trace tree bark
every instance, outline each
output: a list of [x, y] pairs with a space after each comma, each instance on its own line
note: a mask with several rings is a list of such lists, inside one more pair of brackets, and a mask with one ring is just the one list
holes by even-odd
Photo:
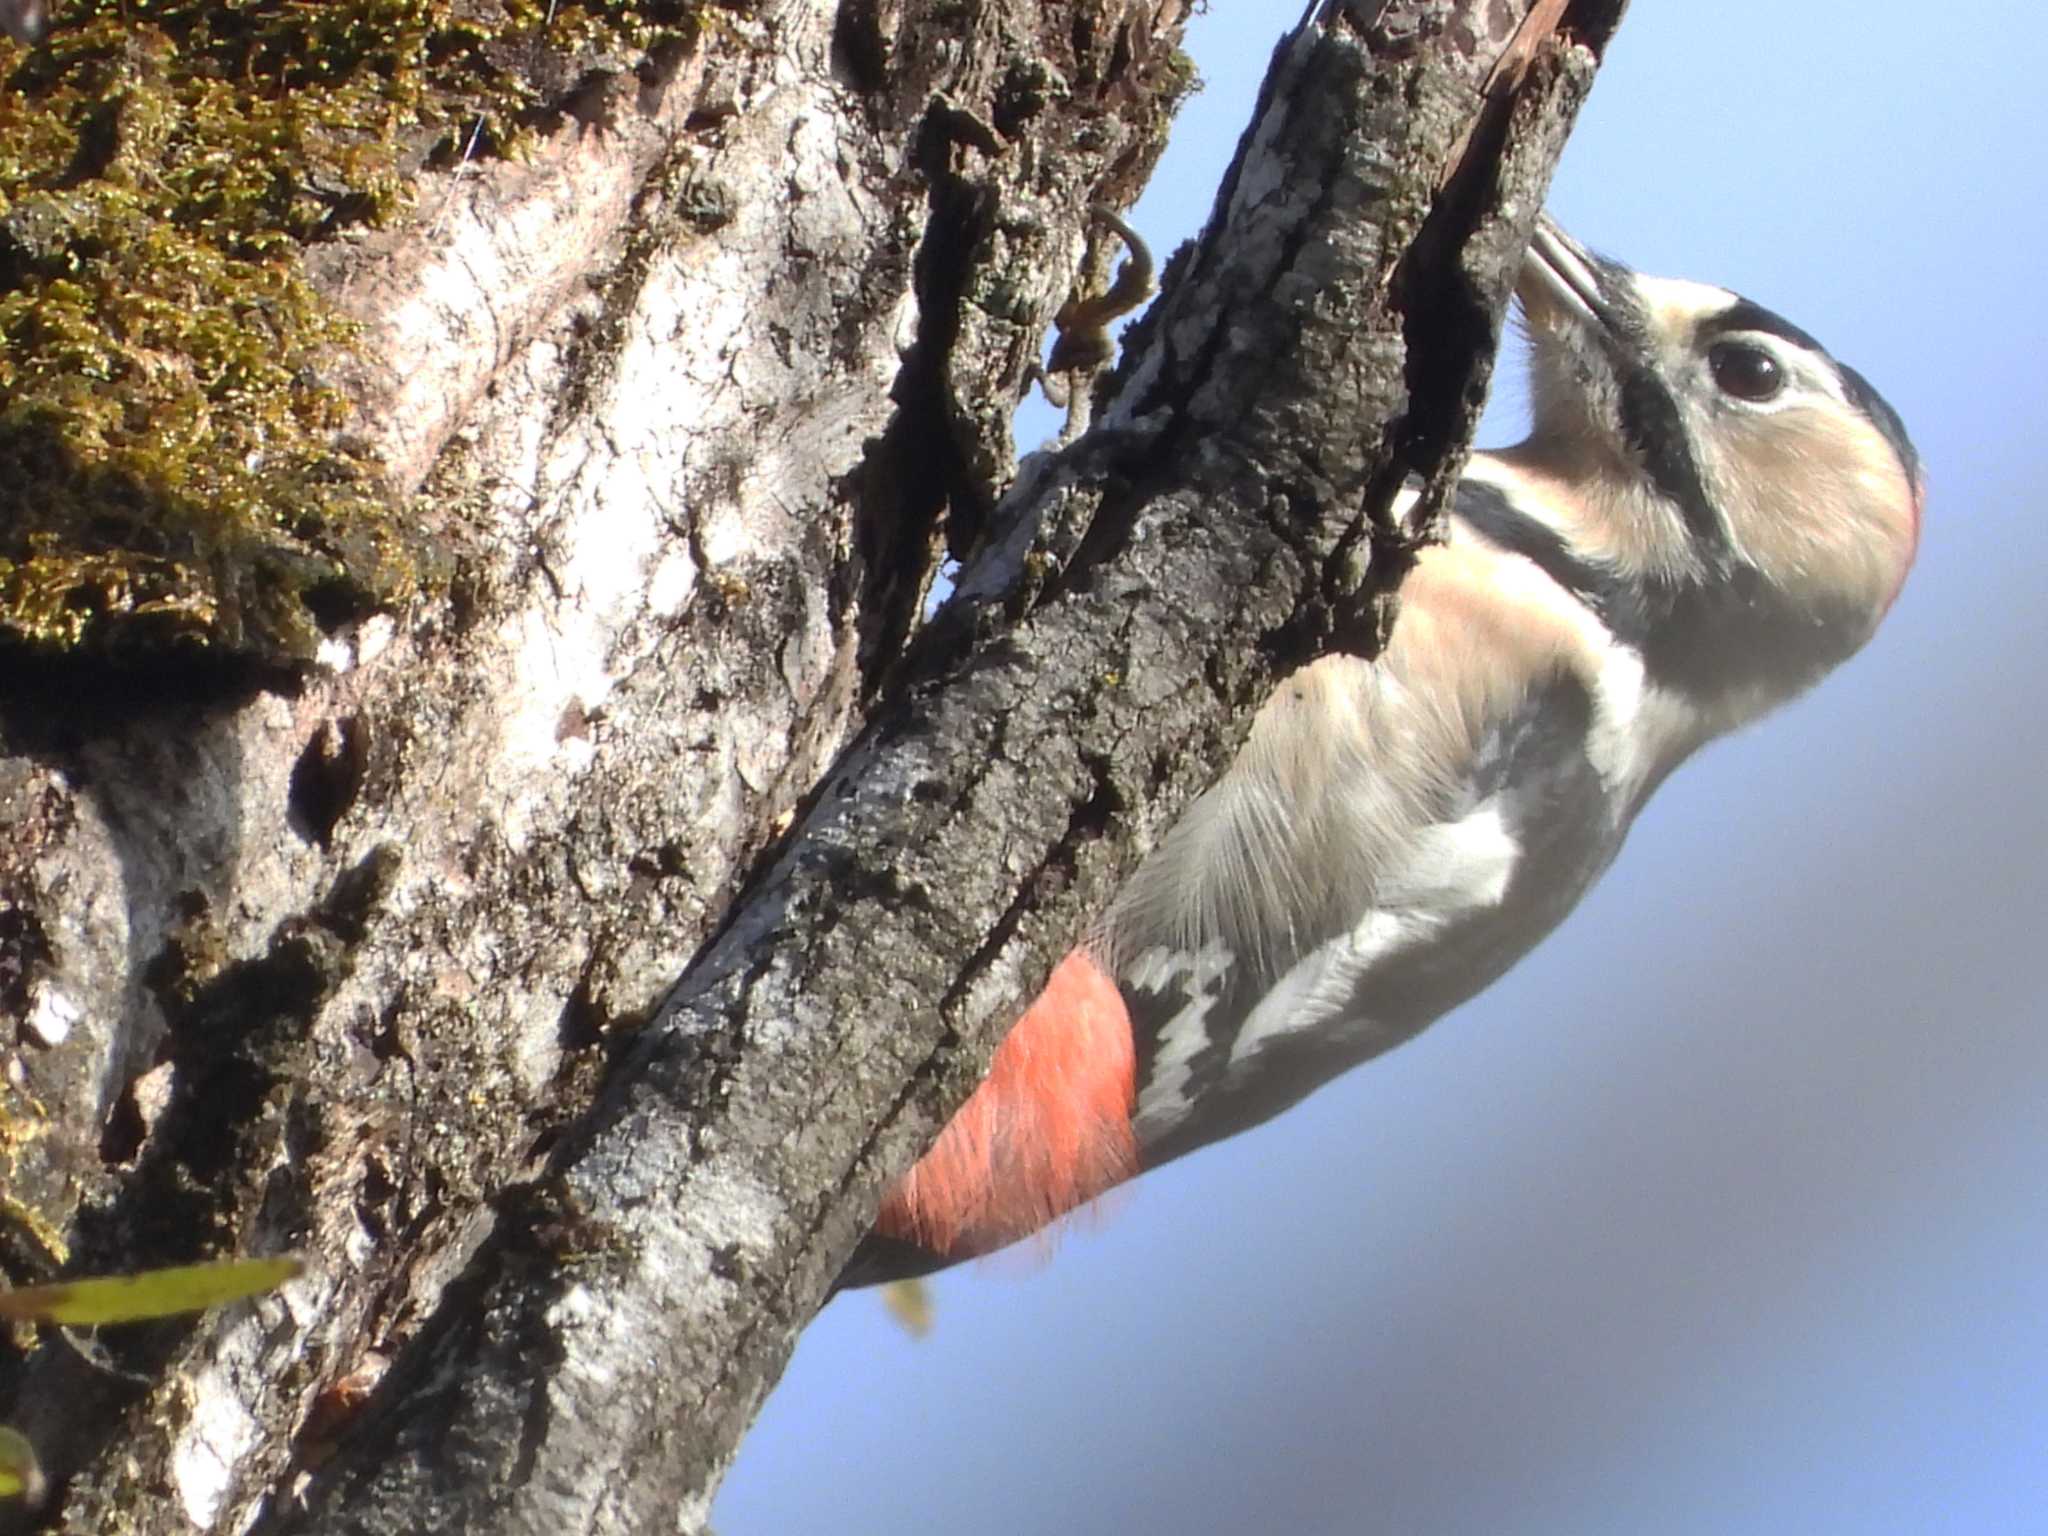
[[[1375, 648], [1412, 538], [1387, 512], [1405, 478], [1447, 491], [1477, 416], [1513, 268], [1621, 0], [1439, 0], [1333, 3], [1283, 45], [1204, 237], [1175, 258], [1084, 439], [1015, 471], [1008, 423], [1024, 370], [1073, 278], [1091, 201], [1125, 204], [1149, 172], [1186, 79], [1179, 0], [767, 0], [646, 58], [579, 76], [576, 114], [526, 158], [432, 173], [408, 222], [308, 251], [309, 269], [366, 329], [340, 376], [396, 495], [427, 487], [454, 575], [398, 609], [333, 623], [311, 668], [253, 675], [20, 658], [0, 703], [0, 992], [19, 1020], [0, 1090], [0, 1254], [18, 1278], [190, 1259], [196, 1248], [304, 1251], [311, 1271], [271, 1299], [101, 1340], [118, 1371], [61, 1337], [6, 1365], [0, 1392], [59, 1483], [46, 1519], [62, 1530], [610, 1532], [698, 1528], [739, 1438], [896, 1174], [971, 1088], [1003, 1028], [1131, 866], [1223, 765], [1274, 680], [1322, 650]], [[923, 618], [943, 553], [965, 560], [954, 599]]]

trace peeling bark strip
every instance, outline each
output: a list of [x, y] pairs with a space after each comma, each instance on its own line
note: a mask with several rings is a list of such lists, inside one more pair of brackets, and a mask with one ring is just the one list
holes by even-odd
[[[607, 189], [567, 259], [531, 251], [482, 312], [454, 284], [445, 324], [391, 323], [371, 423], [438, 487], [463, 563], [446, 599], [335, 637], [328, 673], [237, 699], [113, 698], [85, 716], [54, 689], [0, 699], [0, 994], [41, 1025], [8, 1055], [0, 1182], [37, 1224], [0, 1212], [9, 1270], [56, 1267], [22, 1232], [62, 1233], [91, 1269], [190, 1258], [195, 1226], [226, 1247], [307, 1251], [313, 1274], [218, 1321], [109, 1344], [156, 1382], [144, 1395], [52, 1343], [0, 1386], [56, 1477], [62, 1529], [557, 1533], [697, 1529], [739, 1437], [894, 1175], [968, 1092], [1002, 1028], [1118, 880], [1228, 758], [1251, 703], [1316, 649], [1373, 644], [1403, 535], [1381, 521], [1404, 472], [1449, 486], [1476, 413], [1512, 265], [1619, 3], [1574, 4], [1504, 87], [1493, 71], [1523, 8], [1477, 0], [1339, 5], [1282, 49], [1204, 240], [1173, 262], [1096, 430], [1059, 459], [1036, 459], [999, 503], [1016, 382], [1070, 282], [1088, 201], [1126, 202], [1156, 156], [1181, 9], [1173, 0], [783, 1], [736, 12], [651, 95], [625, 91], [612, 111], [663, 121], [563, 148], [564, 162], [614, 142], [645, 171], [578, 165], [558, 186]], [[481, 228], [548, 179], [530, 168], [477, 167], [483, 185], [421, 195], [422, 226], [379, 259], [452, 273], [453, 253], [519, 250]], [[943, 536], [973, 556], [954, 606], [919, 633], [915, 609]], [[443, 418], [413, 397], [426, 366], [465, 380]], [[799, 816], [736, 901], [731, 894], [791, 807]], [[28, 1097], [58, 1108], [28, 1135]]]

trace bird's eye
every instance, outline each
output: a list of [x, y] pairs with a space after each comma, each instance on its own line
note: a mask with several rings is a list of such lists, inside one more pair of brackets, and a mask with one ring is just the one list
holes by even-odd
[[1766, 401], [1780, 393], [1786, 383], [1784, 371], [1774, 357], [1760, 348], [1735, 342], [1722, 342], [1712, 347], [1708, 354], [1709, 366], [1716, 384], [1724, 392], [1739, 399], [1752, 402]]

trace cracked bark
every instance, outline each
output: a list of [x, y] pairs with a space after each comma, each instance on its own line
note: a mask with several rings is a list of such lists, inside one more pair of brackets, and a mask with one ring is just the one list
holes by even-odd
[[[720, 1472], [893, 1175], [968, 1091], [1002, 1028], [1118, 880], [1227, 759], [1263, 691], [1320, 649], [1374, 646], [1408, 538], [1384, 514], [1405, 475], [1449, 486], [1478, 411], [1510, 273], [1620, 2], [1539, 5], [1511, 69], [1495, 71], [1524, 9], [1473, 0], [1345, 5], [1283, 47], [1204, 239], [1175, 258], [1088, 438], [1009, 481], [1015, 385], [1068, 286], [1089, 200], [1128, 201], [1158, 153], [1181, 16], [1176, 0], [779, 2], [609, 91], [602, 134], [573, 127], [531, 164], [471, 171], [422, 195], [419, 225], [315, 256], [329, 287], [378, 326], [353, 391], [395, 483], [441, 491], [459, 573], [446, 596], [333, 634], [324, 670], [298, 679], [17, 677], [0, 713], [0, 994], [23, 1022], [7, 1054], [5, 1258], [19, 1278], [51, 1267], [33, 1234], [64, 1232], [83, 1269], [189, 1258], [198, 1230], [220, 1248], [305, 1250], [315, 1268], [276, 1299], [104, 1341], [131, 1380], [50, 1339], [0, 1382], [61, 1484], [43, 1519], [61, 1530], [616, 1532], [700, 1526]], [[969, 558], [956, 600], [927, 626], [918, 615], [943, 541]], [[336, 1429], [337, 1383], [377, 1381]]]

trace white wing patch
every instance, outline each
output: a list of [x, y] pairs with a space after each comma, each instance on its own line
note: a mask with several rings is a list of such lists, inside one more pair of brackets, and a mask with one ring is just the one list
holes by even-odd
[[1637, 730], [1638, 718], [1649, 690], [1645, 663], [1637, 651], [1615, 643], [1603, 626], [1599, 627], [1605, 653], [1592, 679], [1593, 718], [1586, 747], [1588, 759], [1608, 789], [1631, 793], [1645, 771], [1643, 744]]
[[1379, 880], [1376, 904], [1350, 932], [1319, 946], [1294, 965], [1251, 1011], [1233, 1044], [1230, 1060], [1233, 1067], [1253, 1057], [1272, 1039], [1322, 1027], [1332, 1018], [1371, 1004], [1358, 996], [1360, 984], [1376, 965], [1471, 912], [1501, 904], [1522, 851], [1509, 828], [1500, 798], [1496, 795], [1457, 820], [1425, 827], [1415, 836], [1406, 857]]
[[1406, 858], [1383, 875], [1376, 889], [1381, 909], [1439, 909], [1446, 916], [1483, 906], [1497, 905], [1503, 898], [1521, 850], [1509, 829], [1500, 798], [1496, 794], [1457, 820], [1431, 825], [1417, 833]]
[[1139, 1094], [1139, 1108], [1134, 1117], [1142, 1138], [1147, 1117], [1173, 1122], [1182, 1118], [1192, 1106], [1186, 1091], [1194, 1060], [1209, 1043], [1207, 1016], [1220, 997], [1216, 988], [1237, 957], [1226, 947], [1213, 943], [1196, 952], [1173, 951], [1159, 945], [1138, 956], [1124, 969], [1123, 982], [1133, 990], [1160, 993], [1184, 976], [1185, 1005], [1161, 1028], [1149, 1078]]
[[1593, 719], [1586, 746], [1587, 758], [1618, 804], [1634, 804], [1653, 774], [1683, 757], [1705, 735], [1700, 712], [1692, 703], [1647, 681], [1647, 669], [1638, 651], [1611, 641], [1592, 683]]
[[[1438, 926], [1439, 919], [1419, 912], [1374, 909], [1354, 931], [1317, 947], [1295, 964], [1253, 1008], [1232, 1045], [1229, 1066], [1233, 1070], [1256, 1055], [1272, 1040], [1307, 1030], [1313, 1031], [1360, 1012], [1359, 984], [1377, 962], [1423, 938]], [[1364, 1024], [1369, 1016], [1354, 1017], [1353, 1023]]]
[[[1224, 778], [1195, 804], [1121, 894], [1106, 932], [1123, 983], [1176, 1011], [1155, 1036], [1135, 1115], [1141, 1142], [1164, 1141], [1193, 1116], [1196, 1101], [1256, 1081], [1283, 1044], [1325, 1034], [1348, 1054], [1413, 1026], [1411, 1000], [1383, 995], [1395, 957], [1426, 950], [1471, 919], [1502, 911], [1526, 853], [1518, 830], [1524, 815], [1593, 814], [1591, 807], [1520, 803], [1516, 783], [1474, 804], [1472, 793], [1527, 770], [1583, 799], [1592, 789], [1577, 777], [1589, 768], [1616, 819], [1702, 734], [1696, 710], [1650, 681], [1642, 655], [1616, 639], [1597, 613], [1529, 557], [1494, 547], [1454, 517], [1450, 544], [1426, 551], [1409, 584], [1422, 583], [1422, 605], [1404, 614], [1378, 660], [1326, 655], [1283, 683], [1261, 709], [1246, 747]], [[1591, 713], [1582, 739], [1527, 735], [1532, 716], [1567, 679], [1584, 688]], [[1589, 843], [1585, 871], [1566, 853], [1532, 877], [1581, 879], [1605, 860]], [[1577, 830], [1604, 847], [1620, 824], [1604, 820]], [[1565, 754], [1545, 765], [1523, 756], [1540, 750]], [[1511, 925], [1495, 934], [1504, 944], [1521, 936]]]
[[[1286, 969], [1246, 1017], [1231, 1043], [1228, 1070], [1233, 1070], [1279, 1038], [1323, 1028], [1348, 1016], [1356, 1027], [1370, 1027], [1370, 997], [1360, 998], [1360, 988], [1374, 968], [1391, 956], [1429, 938], [1451, 921], [1503, 901], [1521, 852], [1498, 796], [1454, 820], [1423, 828], [1410, 843], [1406, 857], [1378, 882], [1378, 901], [1352, 930], [1319, 946]], [[1154, 994], [1174, 986], [1188, 1001], [1160, 1031], [1149, 1078], [1140, 1091], [1135, 1122], [1141, 1141], [1184, 1119], [1193, 1104], [1188, 1088], [1195, 1060], [1214, 1045], [1207, 1019], [1217, 1000], [1216, 987], [1237, 957], [1214, 943], [1195, 954], [1155, 947], [1135, 958], [1124, 973], [1127, 986]]]

